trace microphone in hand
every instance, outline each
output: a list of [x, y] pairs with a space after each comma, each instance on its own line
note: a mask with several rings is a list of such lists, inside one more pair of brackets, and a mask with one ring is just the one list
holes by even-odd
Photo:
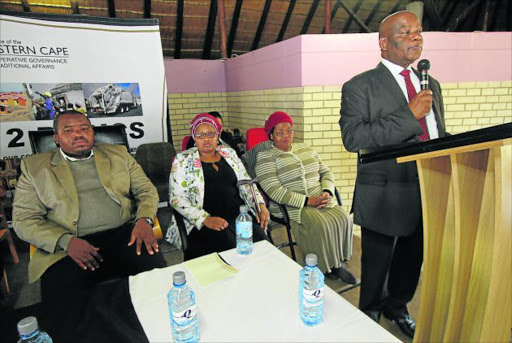
[[425, 90], [430, 88], [428, 86], [429, 84], [428, 75], [428, 71], [430, 68], [430, 64], [429, 60], [425, 59], [423, 59], [418, 62], [418, 70], [420, 71], [421, 75], [421, 80], [420, 82], [421, 90]]

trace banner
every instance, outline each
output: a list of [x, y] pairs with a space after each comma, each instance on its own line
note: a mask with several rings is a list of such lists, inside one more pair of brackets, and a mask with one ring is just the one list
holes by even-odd
[[31, 154], [28, 131], [52, 127], [52, 119], [59, 113], [67, 109], [74, 109], [87, 114], [94, 126], [103, 125], [124, 124], [132, 154], [140, 144], [167, 140], [167, 96], [162, 49], [158, 21], [154, 19], [126, 20], [75, 16], [38, 15], [36, 19], [24, 16], [13, 16], [0, 13], [0, 159], [19, 159]]

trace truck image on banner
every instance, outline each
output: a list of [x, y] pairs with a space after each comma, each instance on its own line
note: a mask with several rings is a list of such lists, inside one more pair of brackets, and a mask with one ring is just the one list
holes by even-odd
[[101, 114], [111, 114], [124, 113], [138, 107], [138, 103], [136, 97], [129, 91], [124, 90], [119, 86], [115, 84], [108, 84], [95, 90], [88, 99], [88, 106], [91, 112]]

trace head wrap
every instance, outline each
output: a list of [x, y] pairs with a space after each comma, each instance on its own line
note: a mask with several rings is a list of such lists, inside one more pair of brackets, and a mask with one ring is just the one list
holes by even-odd
[[286, 113], [282, 111], [278, 111], [271, 114], [265, 123], [264, 129], [268, 136], [271, 132], [273, 128], [277, 125], [281, 123], [288, 122], [292, 126], [293, 126], [293, 122], [290, 116]]
[[221, 126], [215, 117], [207, 113], [202, 113], [200, 114], [199, 114], [194, 118], [190, 121], [190, 125], [191, 135], [193, 136], [198, 127], [202, 124], [208, 124], [212, 126], [218, 135], [219, 135], [221, 130]]

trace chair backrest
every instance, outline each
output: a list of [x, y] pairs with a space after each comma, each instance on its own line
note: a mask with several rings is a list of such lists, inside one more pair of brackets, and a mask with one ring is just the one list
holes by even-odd
[[158, 191], [160, 202], [169, 202], [169, 178], [173, 160], [176, 154], [174, 147], [169, 142], [160, 142], [158, 143], [153, 143], [141, 144], [137, 149], [135, 156], [135, 160], [139, 163], [146, 174]]
[[[95, 141], [101, 143], [119, 144], [126, 146], [129, 152], [129, 146], [125, 128], [123, 125], [107, 125], [103, 126], [94, 126], [93, 129], [95, 133]], [[58, 147], [57, 146], [53, 139], [54, 131], [51, 129], [43, 129], [45, 130], [29, 131], [29, 139], [33, 154], [44, 152]]]
[[246, 135], [246, 139], [247, 151], [251, 150], [254, 146], [262, 142], [269, 140], [269, 139], [264, 129], [265, 128], [252, 128], [247, 130]]
[[186, 150], [191, 147], [188, 146], [191, 140], [193, 141], [191, 135], [187, 135], [183, 137], [182, 142], [182, 151]]

